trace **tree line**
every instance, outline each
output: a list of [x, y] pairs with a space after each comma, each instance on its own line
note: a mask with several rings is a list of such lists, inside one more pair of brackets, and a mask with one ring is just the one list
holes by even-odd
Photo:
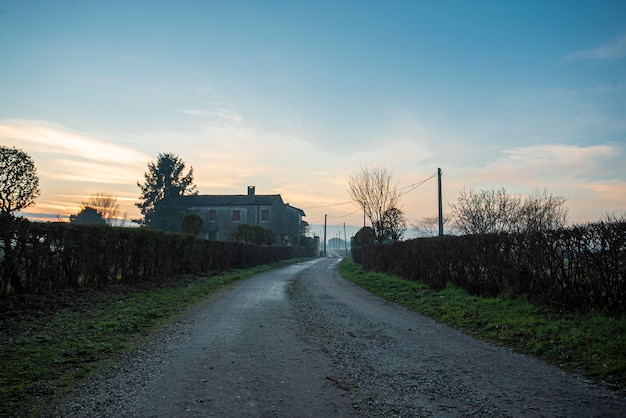
[[[148, 162], [148, 169], [144, 174], [144, 183], [137, 182], [140, 192], [139, 200], [136, 204], [144, 218], [134, 222], [151, 229], [173, 232], [180, 232], [195, 235], [202, 229], [203, 221], [201, 217], [196, 214], [189, 214], [187, 209], [183, 203], [183, 196], [194, 195], [198, 193], [197, 187], [193, 183], [193, 167], [185, 172], [186, 165], [177, 155], [170, 153], [160, 153], [156, 161]], [[88, 200], [82, 202], [81, 209], [78, 214], [70, 216], [70, 222], [113, 225], [119, 217], [119, 205], [116, 197], [108, 193], [97, 193], [90, 196]]]
[[[196, 237], [204, 228], [204, 220], [198, 213], [190, 212], [185, 202], [185, 197], [198, 194], [198, 190], [194, 183], [194, 172], [191, 166], [187, 171], [185, 162], [178, 156], [172, 153], [161, 153], [156, 160], [148, 163], [143, 182], [136, 182], [141, 192], [136, 205], [144, 218], [131, 221], [145, 228], [169, 232], [178, 232]], [[34, 162], [28, 154], [19, 149], [0, 146], [0, 216], [10, 216], [34, 204], [35, 199], [40, 195], [39, 180]], [[113, 226], [127, 226], [126, 213], [120, 220], [120, 206], [115, 196], [110, 193], [95, 193], [81, 203], [80, 210], [69, 217], [70, 223], [83, 224], [99, 224]], [[306, 237], [307, 225], [304, 221], [299, 229], [288, 234], [279, 236], [269, 228], [244, 224], [230, 232], [230, 240], [261, 245], [270, 245], [280, 242], [281, 246], [292, 243], [298, 246], [314, 247], [314, 239]]]
[[[518, 233], [560, 229], [567, 224], [569, 211], [565, 205], [566, 199], [552, 194], [545, 190], [534, 190], [526, 196], [509, 193], [505, 187], [488, 189], [461, 191], [455, 203], [450, 205], [452, 214], [444, 216], [442, 220], [446, 229], [458, 235], [499, 233], [503, 232]], [[371, 234], [373, 241], [380, 243], [401, 240], [406, 232], [408, 221], [401, 207], [400, 199], [402, 195], [390, 169], [378, 166], [366, 166], [351, 175], [348, 181], [348, 191], [353, 201], [359, 205], [370, 221]], [[414, 230], [423, 236], [437, 236], [439, 219], [435, 216], [423, 218], [412, 225]]]
[[[182, 219], [186, 212], [181, 197], [188, 195], [197, 194], [197, 188], [193, 183], [193, 167], [185, 173], [185, 164], [177, 155], [170, 153], [163, 153], [158, 156], [157, 162], [148, 162], [148, 170], [144, 175], [144, 183], [137, 182], [140, 192], [139, 202], [135, 204], [145, 218], [140, 221], [142, 225], [150, 228], [173, 232], [180, 231]], [[34, 204], [36, 199], [40, 194], [39, 179], [34, 161], [26, 152], [15, 147], [0, 146], [0, 214], [6, 216], [20, 211]], [[94, 193], [86, 200], [81, 202], [81, 207], [78, 213], [70, 216], [70, 222], [113, 225], [120, 215], [120, 206], [115, 195], [108, 193]]]

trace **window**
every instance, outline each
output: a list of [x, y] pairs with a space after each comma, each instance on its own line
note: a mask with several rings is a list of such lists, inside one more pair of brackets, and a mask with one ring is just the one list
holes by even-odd
[[237, 222], [241, 220], [241, 211], [239, 210], [233, 210], [232, 215], [232, 221], [236, 221]]
[[208, 221], [215, 221], [216, 219], [216, 210], [214, 209], [210, 209], [208, 212]]
[[268, 209], [263, 209], [261, 212], [261, 221], [264, 222], [269, 222], [270, 218], [270, 214]]

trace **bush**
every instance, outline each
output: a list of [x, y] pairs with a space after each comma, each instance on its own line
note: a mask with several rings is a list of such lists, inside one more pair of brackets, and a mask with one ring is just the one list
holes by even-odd
[[375, 231], [370, 227], [363, 227], [354, 236], [351, 241], [351, 254], [354, 261], [360, 264], [362, 260], [361, 253], [364, 246], [375, 243], [377, 241]]
[[204, 225], [204, 221], [200, 215], [196, 213], [191, 212], [184, 215], [181, 224], [181, 233], [189, 235], [196, 236], [201, 232]]
[[9, 216], [1, 216], [0, 221], [0, 296], [15, 293], [36, 293], [68, 287], [99, 287], [115, 281], [125, 284], [143, 282], [164, 282], [176, 275], [188, 273], [206, 273], [210, 271], [248, 267], [295, 257], [295, 247], [260, 246], [234, 242], [217, 242], [201, 240], [194, 236], [170, 233], [142, 228], [115, 228], [102, 225], [55, 223], [35, 223]]
[[626, 222], [621, 221], [601, 222], [552, 231], [511, 234], [493, 234], [422, 238], [384, 245], [366, 245], [357, 253], [365, 270], [380, 271], [398, 275], [410, 280], [419, 280], [436, 289], [441, 289], [449, 283], [465, 289], [472, 294], [484, 296], [523, 296], [533, 301], [555, 307], [586, 311], [597, 310], [624, 312], [626, 305]]

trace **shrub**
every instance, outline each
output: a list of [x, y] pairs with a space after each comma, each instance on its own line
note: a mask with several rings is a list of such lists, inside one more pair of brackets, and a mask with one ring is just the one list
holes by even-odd
[[56, 223], [35, 223], [9, 216], [1, 216], [0, 221], [0, 296], [15, 293], [39, 293], [50, 290], [81, 286], [86, 287], [104, 286], [113, 281], [130, 284], [141, 282], [163, 282], [176, 275], [187, 273], [205, 273], [211, 270], [220, 270], [247, 267], [295, 257], [295, 247], [260, 246], [235, 242], [215, 242], [198, 239], [194, 236], [170, 233], [142, 228], [117, 228], [99, 225]]
[[465, 289], [472, 294], [484, 296], [524, 296], [536, 302], [556, 307], [587, 311], [598, 309], [622, 313], [626, 306], [626, 221], [619, 220], [611, 222], [605, 221], [564, 229], [526, 233], [479, 234], [454, 237], [421, 238], [384, 245], [367, 245], [356, 253], [365, 270], [381, 271], [402, 276], [410, 280], [419, 280], [436, 289], [442, 289], [448, 283]]

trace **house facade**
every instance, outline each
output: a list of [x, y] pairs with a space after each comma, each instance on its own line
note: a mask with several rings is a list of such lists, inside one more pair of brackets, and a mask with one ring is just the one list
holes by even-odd
[[254, 186], [248, 186], [247, 195], [197, 195], [185, 196], [185, 205], [192, 212], [198, 213], [204, 221], [204, 229], [200, 236], [205, 239], [226, 241], [230, 239], [239, 225], [246, 224], [272, 230], [284, 244], [288, 243], [292, 237], [297, 236], [302, 232], [304, 211], [285, 203], [279, 194], [269, 195], [256, 195]]

